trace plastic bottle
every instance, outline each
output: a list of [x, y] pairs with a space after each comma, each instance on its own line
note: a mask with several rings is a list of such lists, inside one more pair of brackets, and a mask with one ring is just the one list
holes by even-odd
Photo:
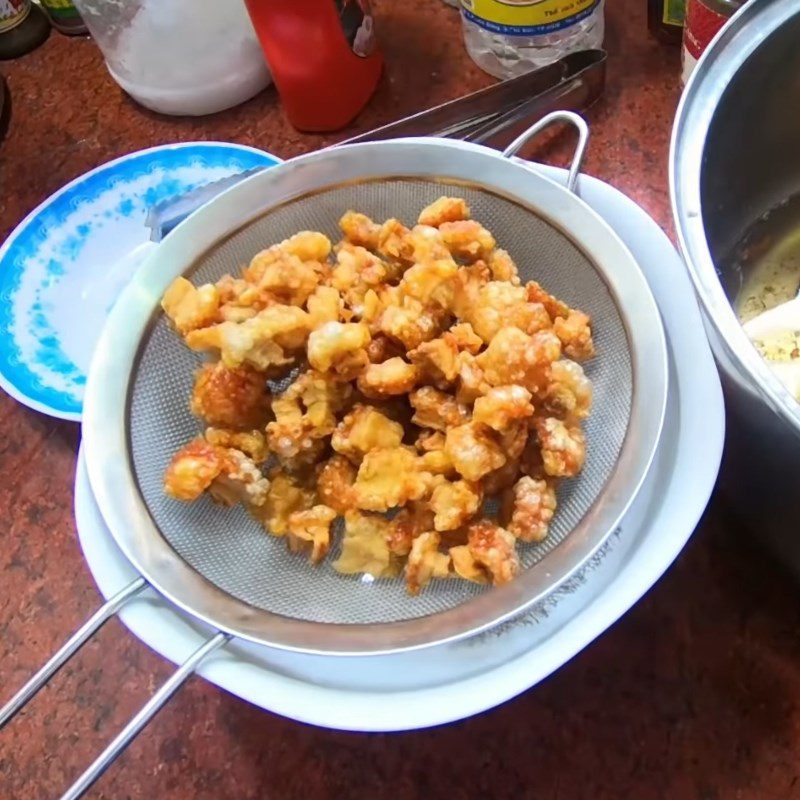
[[247, 7], [268, 62], [286, 114], [293, 126], [303, 131], [332, 131], [343, 127], [353, 120], [374, 92], [382, 69], [382, 59], [376, 48], [372, 17], [368, 0], [246, 0]]
[[462, 17], [465, 45], [471, 57], [486, 72], [503, 79], [515, 77], [552, 62], [575, 50], [600, 48], [604, 37], [604, 0], [462, 0]]
[[109, 73], [120, 86], [139, 103], [157, 112], [176, 115], [201, 115], [214, 113], [246, 101], [270, 84], [269, 72], [246, 9], [241, 1], [205, 0], [74, 0], [74, 4], [104, 56]]

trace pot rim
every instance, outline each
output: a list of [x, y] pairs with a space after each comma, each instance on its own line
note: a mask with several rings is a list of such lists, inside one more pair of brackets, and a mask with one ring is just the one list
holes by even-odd
[[799, 13], [796, 0], [760, 0], [743, 6], [719, 32], [701, 58], [687, 84], [678, 107], [672, 133], [669, 162], [669, 179], [672, 208], [679, 245], [707, 321], [716, 333], [717, 342], [746, 383], [800, 438], [800, 404], [778, 378], [744, 331], [721, 284], [706, 239], [700, 181], [702, 166], [710, 125], [724, 93], [732, 79], [775, 30]]

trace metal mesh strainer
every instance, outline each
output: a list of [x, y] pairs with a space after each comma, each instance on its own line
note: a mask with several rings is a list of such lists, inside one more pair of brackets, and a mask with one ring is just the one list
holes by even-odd
[[[156, 589], [180, 606], [223, 631], [269, 645], [313, 652], [362, 655], [425, 646], [474, 633], [518, 613], [566, 578], [602, 544], [638, 490], [658, 440], [666, 393], [666, 354], [658, 311], [634, 259], [605, 224], [570, 192], [487, 149], [464, 143], [429, 139], [362, 144], [312, 154], [251, 178], [219, 196], [169, 235], [119, 300], [102, 335], [89, 380], [84, 415], [84, 440], [91, 483], [110, 530], [127, 556]], [[510, 586], [487, 590], [462, 581], [435, 581], [417, 598], [408, 598], [401, 580], [371, 582], [337, 574], [330, 565], [337, 553], [317, 569], [287, 551], [284, 541], [268, 536], [242, 510], [221, 508], [209, 502], [181, 504], [164, 497], [161, 478], [172, 453], [199, 431], [199, 424], [186, 407], [197, 358], [168, 327], [158, 307], [162, 292], [175, 276], [190, 273], [195, 281], [211, 281], [246, 264], [257, 251], [302, 229], [322, 230], [335, 239], [337, 219], [350, 207], [380, 220], [393, 216], [412, 222], [421, 208], [444, 193], [466, 196], [474, 217], [482, 221], [519, 264], [525, 279], [535, 278], [555, 294], [591, 314], [599, 355], [587, 368], [595, 389], [594, 410], [586, 428], [589, 458], [581, 476], [562, 485], [553, 529], [544, 544], [521, 546], [522, 574]], [[576, 179], [578, 156], [569, 177], [570, 188]]]
[[[334, 572], [331, 557], [314, 569], [303, 557], [291, 554], [282, 539], [264, 535], [263, 528], [242, 510], [223, 508], [209, 501], [187, 504], [168, 499], [163, 493], [163, 473], [173, 453], [202, 429], [187, 404], [198, 356], [190, 352], [161, 315], [141, 343], [130, 396], [129, 431], [135, 478], [155, 526], [183, 560], [228, 594], [256, 608], [289, 617], [324, 623], [385, 623], [430, 615], [456, 606], [487, 590], [464, 581], [433, 581], [418, 598], [408, 598], [402, 579], [369, 583]], [[530, 570], [567, 537], [598, 498], [614, 468], [628, 427], [633, 387], [632, 369], [625, 324], [612, 294], [591, 260], [562, 232], [517, 203], [482, 188], [428, 180], [375, 180], [328, 188], [266, 212], [205, 252], [194, 265], [192, 278], [197, 284], [211, 281], [248, 263], [254, 253], [301, 230], [320, 230], [336, 240], [338, 219], [347, 208], [357, 209], [378, 220], [394, 216], [412, 223], [420, 209], [444, 193], [466, 197], [474, 217], [487, 226], [520, 266], [522, 280], [535, 279], [570, 304], [592, 315], [599, 356], [586, 367], [595, 391], [594, 411], [586, 427], [588, 459], [580, 478], [562, 484], [557, 512], [549, 537], [541, 544], [520, 546], [522, 567]]]
[[[410, 139], [358, 145], [316, 153], [253, 176], [220, 195], [176, 228], [132, 279], [108, 319], [93, 360], [84, 403], [83, 444], [93, 493], [113, 538], [142, 576], [106, 603], [0, 711], [1, 728], [107, 619], [149, 584], [168, 599], [217, 631], [153, 696], [63, 797], [78, 799], [205, 658], [235, 635], [272, 646], [338, 655], [375, 654], [432, 645], [479, 632], [521, 612], [566, 579], [601, 546], [637, 494], [659, 441], [667, 393], [666, 345], [655, 301], [631, 254], [608, 226], [573, 194], [587, 135], [585, 123], [573, 113], [555, 112], [532, 127], [502, 154], [475, 145], [437, 139]], [[195, 359], [160, 318], [159, 299], [174, 277], [194, 271], [196, 279], [211, 280], [246, 263], [256, 250], [307, 227], [335, 235], [335, 221], [350, 206], [379, 219], [395, 215], [413, 221], [420, 208], [444, 192], [465, 195], [474, 213], [511, 252], [527, 279], [534, 277], [559, 296], [592, 315], [599, 357], [587, 368], [595, 389], [595, 408], [587, 426], [588, 460], [581, 477], [563, 485], [551, 534], [544, 544], [522, 548], [523, 573], [511, 585], [483, 591], [464, 582], [438, 582], [412, 600], [399, 582], [362, 582], [289, 555], [282, 542], [266, 535], [242, 513], [205, 504], [174, 504], [162, 496], [161, 479], [170, 454], [198, 430], [186, 406]], [[575, 124], [581, 136], [565, 189], [507, 158], [539, 130], [557, 120]]]

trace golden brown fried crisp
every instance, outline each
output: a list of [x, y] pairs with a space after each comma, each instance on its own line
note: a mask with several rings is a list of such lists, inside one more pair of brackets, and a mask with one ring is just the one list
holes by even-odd
[[339, 226], [347, 240], [354, 245], [370, 249], [376, 249], [378, 245], [378, 238], [381, 228], [366, 215], [353, 211], [347, 211], [339, 221]]
[[355, 464], [360, 464], [364, 456], [372, 450], [397, 448], [401, 443], [404, 433], [402, 425], [390, 419], [372, 406], [357, 404], [342, 420], [333, 432], [331, 443], [334, 450], [350, 459]]
[[480, 288], [475, 304], [469, 311], [467, 317], [480, 337], [487, 343], [502, 329], [508, 327], [516, 327], [526, 333], [532, 334], [551, 327], [550, 318], [542, 304], [526, 302], [524, 288], [500, 281], [490, 281]]
[[266, 426], [268, 447], [287, 467], [293, 459], [300, 457], [300, 463], [311, 463], [324, 449], [323, 439], [332, 433], [337, 423], [336, 414], [344, 407], [353, 391], [348, 384], [332, 382], [326, 375], [310, 370], [300, 374], [284, 392], [273, 399], [272, 408], [275, 419]]
[[487, 474], [483, 479], [482, 484], [485, 494], [488, 496], [496, 495], [514, 484], [520, 475], [521, 469], [521, 459], [512, 459], [507, 456], [507, 461], [503, 466]]
[[459, 356], [459, 368], [455, 398], [461, 404], [467, 406], [471, 405], [491, 388], [485, 377], [484, 370], [477, 364], [476, 357], [467, 352], [461, 352]]
[[488, 266], [491, 271], [493, 280], [498, 281], [507, 281], [514, 285], [519, 285], [520, 281], [517, 267], [508, 252], [497, 247], [491, 254], [488, 261]]
[[337, 514], [335, 510], [325, 505], [315, 505], [309, 509], [292, 513], [288, 521], [288, 543], [291, 551], [309, 553], [309, 557], [312, 563], [319, 563], [328, 553], [330, 546], [330, 527]]
[[409, 401], [415, 412], [411, 421], [420, 426], [443, 431], [467, 421], [470, 416], [468, 407], [457, 402], [454, 397], [431, 387], [423, 387], [409, 394]]
[[494, 585], [500, 585], [510, 582], [515, 577], [519, 570], [519, 564], [516, 551], [514, 538], [509, 532], [486, 520], [469, 525], [468, 534], [468, 548], [474, 559], [488, 572]]
[[225, 428], [246, 430], [261, 427], [266, 424], [269, 414], [270, 395], [264, 374], [248, 366], [228, 368], [222, 362], [204, 363], [197, 371], [190, 403], [191, 412], [201, 418], [210, 425]]
[[446, 438], [442, 431], [434, 430], [429, 430], [423, 429], [418, 436], [415, 442], [415, 446], [420, 454], [439, 451], [443, 450]]
[[[254, 288], [279, 302], [291, 305], [301, 305], [313, 291], [320, 279], [329, 272], [326, 260], [331, 250], [331, 243], [327, 237], [318, 232], [304, 231], [260, 252], [254, 256], [247, 268], [242, 271], [243, 280]], [[236, 303], [247, 305], [241, 292]]]
[[202, 437], [198, 437], [187, 444], [173, 456], [164, 477], [164, 492], [175, 499], [187, 501], [195, 500], [210, 486], [212, 482], [228, 465], [227, 454], [209, 443]]
[[483, 340], [477, 335], [472, 327], [469, 323], [459, 323], [451, 327], [449, 332], [454, 338], [458, 351], [465, 351], [474, 356], [479, 352], [483, 345]]
[[567, 317], [570, 311], [569, 306], [548, 293], [542, 286], [535, 281], [529, 281], [525, 286], [527, 298], [529, 302], [540, 303], [544, 306], [552, 321], [559, 317]]
[[470, 422], [460, 426], [449, 428], [446, 434], [445, 451], [460, 474], [469, 481], [478, 481], [489, 473], [501, 467], [506, 461], [506, 457], [492, 429], [482, 423]]
[[435, 227], [417, 224], [404, 237], [402, 245], [403, 254], [410, 263], [415, 265], [426, 264], [440, 260], [449, 264], [454, 262], [450, 253], [444, 242], [440, 231]]
[[433, 482], [433, 475], [421, 469], [418, 457], [412, 448], [401, 446], [371, 450], [366, 454], [359, 468], [354, 488], [357, 507], [364, 510], [384, 512], [392, 508], [401, 506], [412, 500], [419, 500], [427, 494]]
[[452, 292], [451, 281], [459, 269], [450, 256], [417, 263], [406, 270], [399, 287], [403, 295], [411, 297], [428, 304], [434, 304], [446, 309], [452, 304]]
[[544, 467], [546, 474], [555, 477], [572, 477], [578, 474], [583, 466], [586, 453], [585, 436], [578, 423], [570, 423], [554, 418], [536, 419], [534, 425], [539, 440]]
[[307, 350], [308, 360], [312, 367], [321, 372], [331, 372], [343, 380], [353, 380], [369, 362], [365, 348], [371, 339], [368, 327], [362, 323], [345, 323], [330, 321], [315, 330], [309, 335]]
[[388, 531], [390, 523], [383, 515], [363, 514], [357, 511], [350, 511], [345, 514], [345, 526], [340, 558], [332, 565], [339, 572], [345, 574], [369, 574], [375, 578], [390, 577], [398, 574], [398, 564], [388, 546]]
[[393, 358], [403, 358], [406, 351], [401, 345], [382, 334], [378, 334], [372, 338], [366, 349], [369, 360], [371, 364], [380, 364]]
[[398, 556], [406, 556], [410, 551], [414, 539], [424, 532], [433, 530], [434, 524], [434, 516], [432, 511], [425, 502], [410, 502], [393, 517], [388, 528], [387, 537], [387, 543], [391, 552]]
[[467, 523], [478, 511], [484, 498], [480, 485], [463, 480], [453, 482], [443, 481], [435, 486], [429, 504], [435, 515], [434, 522], [434, 528], [438, 531], [454, 530]]
[[271, 367], [291, 364], [293, 359], [284, 352], [298, 349], [305, 344], [310, 328], [310, 318], [306, 312], [296, 307], [277, 304], [260, 311], [253, 317], [238, 324], [229, 321], [190, 332], [186, 337], [186, 342], [191, 349], [219, 353], [225, 365], [232, 368], [247, 364], [259, 370], [266, 371]]
[[225, 274], [215, 285], [219, 294], [220, 307], [219, 312], [219, 321], [241, 322], [256, 315], [257, 313], [275, 302], [275, 298], [267, 291], [242, 279], [238, 279]]
[[475, 220], [462, 220], [450, 222], [442, 222], [438, 228], [443, 242], [453, 256], [464, 260], [471, 261], [488, 256], [495, 247], [495, 240], [491, 233]]
[[320, 279], [320, 271], [314, 263], [301, 260], [298, 256], [285, 252], [280, 249], [274, 251], [270, 249], [255, 256], [248, 268], [244, 273], [246, 281], [253, 283], [256, 287], [275, 299], [279, 303], [301, 306], [314, 291]]
[[313, 491], [302, 484], [295, 478], [280, 469], [276, 469], [270, 475], [270, 486], [264, 503], [257, 514], [259, 519], [270, 534], [277, 536], [283, 536], [290, 532], [290, 518], [294, 513], [310, 509], [315, 504], [315, 496]]
[[466, 579], [478, 582], [485, 582], [489, 580], [496, 586], [506, 584], [515, 578], [519, 571], [519, 564], [514, 537], [507, 531], [488, 520], [481, 520], [468, 527], [468, 545], [450, 548], [450, 553], [454, 569], [458, 575]]
[[265, 435], [259, 430], [242, 431], [210, 427], [205, 430], [204, 437], [210, 444], [221, 447], [230, 448], [243, 452], [256, 463], [260, 463], [266, 460], [268, 456]]
[[449, 576], [450, 555], [439, 552], [440, 536], [436, 531], [429, 531], [421, 534], [414, 539], [408, 557], [405, 570], [406, 588], [411, 596], [419, 595], [420, 590], [434, 578], [445, 578]]
[[418, 368], [424, 380], [430, 382], [445, 390], [456, 378], [460, 367], [458, 345], [456, 336], [446, 331], [441, 337], [423, 343], [408, 353], [408, 357]]
[[469, 219], [470, 211], [466, 201], [461, 198], [442, 196], [421, 211], [417, 221], [421, 225], [437, 227], [444, 222], [452, 222]]
[[220, 304], [219, 292], [215, 286], [208, 284], [195, 288], [186, 278], [178, 277], [172, 283], [164, 294], [161, 304], [164, 311], [171, 321], [178, 332], [184, 336], [190, 332], [213, 324], [218, 321], [219, 308]]
[[512, 385], [493, 387], [483, 396], [475, 400], [473, 411], [473, 421], [482, 422], [501, 433], [509, 428], [512, 422], [531, 417], [535, 411], [531, 401], [531, 393], [521, 385]]
[[255, 464], [245, 453], [232, 448], [216, 445], [199, 436], [187, 444], [173, 456], [164, 478], [164, 492], [177, 500], [192, 501], [208, 489], [214, 499], [227, 505], [239, 502], [256, 507], [264, 504], [269, 484]]
[[582, 368], [578, 363], [562, 358], [551, 365], [548, 383], [541, 401], [542, 408], [550, 415], [563, 419], [570, 417], [574, 419], [586, 419], [590, 413], [592, 402], [592, 386], [590, 380], [586, 377]]
[[369, 288], [379, 286], [388, 278], [390, 271], [389, 266], [376, 255], [365, 248], [348, 243], [343, 243], [338, 250], [336, 255], [337, 263], [331, 274], [330, 284], [340, 292], [350, 306], [354, 308], [362, 302], [365, 294]]
[[415, 348], [423, 342], [433, 339], [443, 330], [446, 320], [440, 308], [433, 308], [414, 298], [407, 296], [402, 298], [402, 305], [388, 305], [382, 312], [378, 321], [379, 331], [398, 342], [408, 350]]
[[449, 456], [444, 449], [446, 438], [444, 433], [439, 431], [423, 429], [414, 444], [420, 454], [419, 462], [422, 469], [435, 475], [451, 475], [456, 471]]
[[355, 494], [353, 488], [357, 470], [347, 458], [339, 454], [335, 454], [318, 467], [316, 475], [316, 491], [319, 500], [341, 514], [355, 507]]
[[556, 495], [553, 485], [544, 480], [536, 480], [528, 476], [522, 476], [513, 487], [505, 492], [503, 497], [500, 517], [505, 527], [515, 538], [526, 542], [541, 542], [546, 536], [556, 509]]
[[329, 322], [339, 321], [342, 312], [343, 304], [339, 292], [331, 286], [317, 286], [313, 294], [308, 298], [307, 305], [311, 328], [315, 329]]
[[[459, 197], [440, 197], [424, 209], [411, 229], [394, 217], [380, 222], [350, 210], [338, 221], [344, 238], [334, 245], [324, 234], [305, 230], [256, 254], [242, 273], [196, 288], [183, 277], [173, 282], [163, 298], [164, 310], [189, 347], [219, 359], [198, 370], [191, 398], [191, 410], [210, 427], [176, 454], [165, 475], [165, 492], [184, 500], [207, 493], [219, 503], [240, 503], [275, 535], [286, 535], [289, 547], [319, 562], [331, 548], [336, 515], [346, 516], [338, 571], [388, 577], [404, 571], [409, 593], [415, 594], [433, 578], [455, 577], [498, 584], [511, 580], [519, 569], [514, 540], [540, 541], [555, 512], [555, 481], [579, 473], [587, 448], [581, 424], [592, 408], [592, 385], [577, 362], [595, 354], [590, 319], [532, 281], [521, 287], [518, 267]], [[483, 512], [484, 498], [500, 502], [499, 526]], [[271, 459], [282, 465], [267, 480], [256, 466]], [[287, 388], [270, 397], [270, 388], [293, 380]], [[392, 520], [373, 512], [394, 512]]]
[[478, 261], [473, 264], [460, 267], [451, 282], [452, 295], [449, 308], [454, 315], [462, 322], [470, 322], [478, 307], [479, 298], [482, 287], [491, 281], [491, 273], [484, 261]]
[[399, 357], [393, 357], [379, 363], [369, 364], [359, 376], [357, 382], [358, 389], [367, 397], [375, 399], [382, 399], [390, 396], [407, 394], [413, 389], [417, 382], [419, 373], [418, 367], [405, 361]]
[[531, 336], [514, 327], [502, 328], [494, 337], [485, 351], [475, 358], [477, 365], [482, 368], [486, 382], [494, 386], [516, 384], [522, 386], [532, 393], [537, 393], [545, 387], [548, 381], [551, 364], [560, 357], [561, 347], [559, 339], [551, 331], [542, 331]]
[[510, 422], [508, 426], [500, 435], [500, 444], [502, 449], [508, 460], [517, 460], [521, 458], [529, 438], [529, 421], [525, 419], [521, 419]]
[[587, 360], [593, 357], [595, 353], [591, 330], [590, 319], [587, 315], [579, 311], [571, 310], [566, 318], [556, 318], [553, 324], [553, 330], [560, 340], [565, 354], [571, 358], [580, 361]]
[[390, 218], [381, 225], [378, 233], [376, 251], [389, 260], [388, 264], [390, 268], [389, 280], [394, 280], [401, 276], [406, 261], [404, 253], [405, 245], [405, 238], [409, 232], [408, 228], [395, 218]]

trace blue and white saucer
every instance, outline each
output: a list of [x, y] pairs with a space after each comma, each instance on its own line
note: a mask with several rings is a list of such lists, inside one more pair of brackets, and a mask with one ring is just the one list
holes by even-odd
[[73, 420], [81, 419], [85, 380], [94, 346], [110, 308], [138, 265], [153, 246], [144, 220], [150, 207], [167, 198], [238, 172], [276, 164], [279, 160], [257, 149], [235, 144], [202, 142], [161, 146], [133, 153], [105, 164], [72, 181], [41, 204], [23, 220], [0, 248], [0, 387], [26, 406], [56, 417]]

